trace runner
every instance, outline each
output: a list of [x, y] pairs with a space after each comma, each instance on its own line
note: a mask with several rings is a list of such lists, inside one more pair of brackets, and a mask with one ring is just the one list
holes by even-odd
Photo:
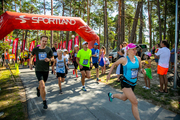
[[89, 48], [88, 50], [88, 43], [85, 41], [82, 43], [83, 47], [81, 50], [80, 49], [77, 55], [76, 61], [80, 68], [81, 74], [82, 74], [81, 78], [82, 88], [83, 91], [87, 91], [85, 87], [85, 78], [90, 78], [91, 74], [90, 69], [90, 64], [92, 68], [93, 63], [92, 65], [92, 59], [91, 54], [92, 56], [92, 52]]
[[136, 120], [140, 120], [138, 109], [138, 102], [136, 97], [133, 91], [136, 85], [138, 74], [138, 68], [139, 70], [140, 68], [143, 73], [145, 73], [144, 69], [141, 69], [142, 67], [141, 62], [141, 58], [137, 56], [135, 56], [137, 52], [136, 49], [136, 45], [132, 43], [129, 43], [126, 48], [127, 50], [128, 56], [121, 58], [117, 61], [111, 66], [110, 71], [107, 77], [107, 83], [110, 78], [111, 73], [115, 66], [121, 64], [123, 65], [123, 71], [124, 69], [123, 77], [121, 77], [121, 86], [123, 93], [124, 94], [116, 94], [108, 93], [109, 101], [112, 102], [113, 98], [117, 98], [121, 100], [126, 101], [128, 98], [132, 105], [132, 112]]
[[[166, 92], [164, 93], [168, 93], [167, 86], [168, 82], [167, 78], [167, 74], [169, 66], [170, 55], [170, 51], [166, 46], [168, 45], [167, 41], [163, 40], [162, 42], [161, 40], [161, 47], [163, 47], [159, 49], [157, 53], [155, 53], [155, 57], [156, 59], [159, 55], [159, 58], [157, 70], [157, 74], [159, 74], [160, 84], [160, 90], [157, 91], [161, 93], [162, 93]], [[164, 85], [164, 89], [163, 87]]]
[[[63, 52], [62, 58], [65, 58], [66, 59], [66, 63], [68, 67], [69, 61], [69, 54], [67, 54], [67, 49], [64, 49]], [[65, 65], [65, 79], [68, 73], [68, 69], [66, 67]]]
[[94, 48], [91, 49], [92, 53], [92, 58], [93, 66], [95, 66], [96, 71], [96, 75], [97, 81], [100, 81], [99, 76], [99, 60], [98, 62], [99, 58], [99, 52], [98, 45], [99, 47], [98, 43], [94, 43]]
[[5, 57], [5, 63], [6, 69], [10, 68], [8, 67], [9, 61], [9, 53], [7, 48], [6, 51], [4, 55]]
[[[72, 52], [71, 56], [73, 57], [72, 62], [73, 60], [74, 67], [73, 74], [76, 74], [76, 78], [78, 78], [77, 69], [78, 65], [76, 61], [76, 59], [78, 51], [78, 45], [75, 45], [74, 48], [74, 52]], [[72, 54], [73, 54], [73, 55], [72, 56]]]
[[[56, 58], [53, 64], [52, 69], [55, 76], [55, 73], [57, 73], [58, 80], [58, 84], [60, 89], [59, 93], [62, 94], [61, 83], [62, 82], [64, 82], [65, 78], [65, 65], [67, 69], [69, 69], [66, 63], [66, 59], [61, 57], [63, 56], [62, 55], [63, 51], [59, 49], [58, 48], [57, 53], [58, 57]], [[56, 72], [54, 69], [55, 63], [56, 65]]]
[[[54, 57], [55, 60], [57, 57], [57, 43], [54, 43], [54, 47], [52, 49]], [[53, 62], [51, 62], [51, 66], [53, 66]], [[53, 74], [53, 69], [51, 73]]]
[[43, 101], [43, 108], [46, 109], [48, 108], [46, 99], [45, 84], [48, 78], [49, 70], [49, 62], [54, 61], [53, 51], [48, 47], [45, 45], [47, 45], [48, 37], [46, 36], [42, 36], [40, 37], [40, 41], [41, 45], [40, 46], [33, 49], [32, 52], [30, 60], [30, 68], [32, 71], [33, 67], [32, 63], [34, 55], [36, 55], [36, 65], [35, 70], [36, 76], [39, 82], [39, 86], [35, 89], [37, 89], [37, 95], [39, 98], [40, 94]]

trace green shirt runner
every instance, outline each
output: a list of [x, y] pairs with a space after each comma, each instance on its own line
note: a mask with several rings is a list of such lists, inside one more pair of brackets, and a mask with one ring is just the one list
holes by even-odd
[[89, 49], [88, 48], [86, 52], [84, 49], [82, 49], [78, 51], [77, 57], [80, 59], [79, 62], [82, 66], [89, 67], [90, 67], [90, 58], [92, 54], [92, 51]]

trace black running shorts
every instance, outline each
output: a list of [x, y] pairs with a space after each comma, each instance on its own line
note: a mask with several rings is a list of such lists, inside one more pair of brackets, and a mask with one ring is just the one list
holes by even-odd
[[82, 71], [90, 71], [90, 68], [88, 67], [83, 66], [83, 68], [79, 70]]
[[93, 63], [93, 66], [95, 66], [95, 68], [99, 68], [99, 64], [97, 63]]
[[45, 72], [47, 71], [35, 71], [37, 79], [39, 80], [37, 81], [43, 80], [45, 83], [47, 81], [49, 73], [49, 71]]
[[65, 73], [57, 73], [57, 77], [65, 78]]
[[78, 65], [76, 61], [73, 61], [73, 63], [76, 70], [78, 66]]
[[132, 86], [122, 80], [121, 81], [121, 89], [126, 88], [131, 88], [132, 90], [133, 92], [135, 87], [136, 86]]

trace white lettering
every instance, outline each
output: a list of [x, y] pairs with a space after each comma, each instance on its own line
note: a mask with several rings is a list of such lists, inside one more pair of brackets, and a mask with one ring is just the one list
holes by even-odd
[[65, 22], [67, 21], [63, 19], [62, 21], [63, 25], [65, 23], [67, 25], [69, 23]]
[[38, 18], [36, 17], [32, 17], [32, 20], [35, 20], [31, 22], [33, 23], [39, 23]]
[[70, 22], [70, 25], [75, 25], [76, 23], [76, 21], [74, 20], [70, 20], [69, 24]]
[[[45, 24], [50, 24], [49, 19], [48, 18], [44, 18], [43, 21]], [[47, 22], [45, 22], [45, 19]], [[47, 20], [46, 19], [47, 19]]]
[[54, 21], [56, 20], [54, 18], [50, 18], [50, 22], [54, 22], [52, 23], [55, 24]]

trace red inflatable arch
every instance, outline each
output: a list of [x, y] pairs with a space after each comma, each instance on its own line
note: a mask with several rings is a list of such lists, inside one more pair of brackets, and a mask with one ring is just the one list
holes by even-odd
[[1, 40], [8, 34], [15, 29], [22, 29], [41, 30], [47, 30], [66, 31], [74, 31], [78, 34], [86, 41], [89, 43], [89, 48], [92, 48], [95, 41], [99, 43], [99, 38], [97, 34], [80, 18], [78, 17], [73, 17], [55, 16], [45, 15], [31, 14], [12, 12], [6, 11], [8, 12], [6, 12], [0, 16], [0, 40]]

